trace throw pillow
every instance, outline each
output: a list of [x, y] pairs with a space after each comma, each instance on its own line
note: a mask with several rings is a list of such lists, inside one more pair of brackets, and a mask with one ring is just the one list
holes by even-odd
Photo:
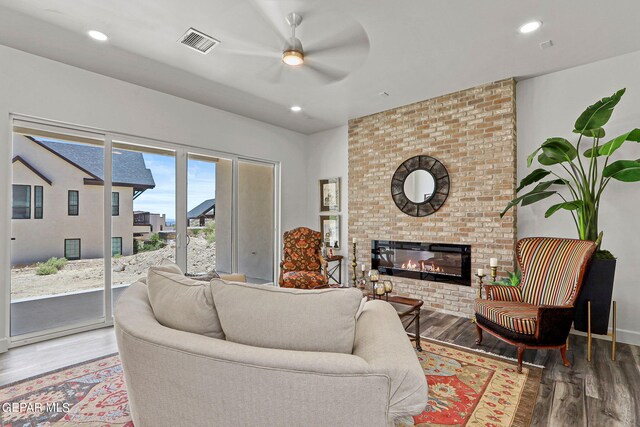
[[227, 340], [247, 345], [288, 350], [330, 352], [351, 354], [355, 337], [356, 315], [362, 299], [361, 291], [354, 289], [336, 289], [304, 290], [271, 286], [224, 282], [215, 278], [211, 283], [213, 298], [220, 321]]
[[194, 280], [177, 273], [168, 271], [162, 267], [151, 267], [148, 272], [147, 277], [148, 294], [150, 303], [156, 318], [162, 325], [179, 330], [204, 335], [215, 338], [224, 339], [224, 334], [214, 305], [209, 283]]

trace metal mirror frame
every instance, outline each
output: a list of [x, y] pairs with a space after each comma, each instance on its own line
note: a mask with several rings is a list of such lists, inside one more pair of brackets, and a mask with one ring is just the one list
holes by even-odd
[[[396, 170], [392, 178], [391, 185], [391, 194], [395, 204], [401, 211], [410, 216], [417, 217], [424, 217], [432, 214], [442, 207], [448, 196], [450, 185], [450, 180], [448, 172], [444, 165], [439, 161], [432, 157], [424, 155], [418, 155], [404, 161]], [[404, 191], [404, 185], [405, 181], [410, 174], [417, 170], [424, 170], [430, 173], [434, 177], [435, 183], [435, 188], [431, 197], [423, 202], [417, 203], [410, 201]]]

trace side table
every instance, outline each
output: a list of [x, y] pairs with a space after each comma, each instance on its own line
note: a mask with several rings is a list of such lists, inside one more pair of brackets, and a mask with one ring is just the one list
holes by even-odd
[[324, 259], [328, 262], [327, 269], [327, 273], [330, 285], [332, 280], [336, 284], [342, 284], [342, 261], [344, 257], [341, 255], [335, 255], [332, 257]]

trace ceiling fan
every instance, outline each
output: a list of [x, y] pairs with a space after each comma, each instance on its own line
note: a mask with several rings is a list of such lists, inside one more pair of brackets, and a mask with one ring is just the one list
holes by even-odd
[[[260, 22], [268, 24], [271, 34], [276, 35], [280, 46], [270, 44], [259, 49], [243, 50], [235, 50], [232, 46], [226, 47], [221, 46], [223, 51], [232, 54], [237, 54], [257, 60], [269, 60], [269, 64], [262, 70], [261, 77], [272, 83], [295, 83], [308, 84], [312, 78], [324, 84], [329, 84], [341, 81], [362, 64], [369, 53], [369, 40], [366, 32], [360, 24], [348, 15], [331, 10], [305, 10], [303, 23], [303, 14], [299, 12], [288, 13], [284, 19], [288, 26], [286, 36], [280, 12], [260, 2], [252, 2]], [[302, 23], [304, 27], [304, 34], [299, 38], [296, 33]], [[304, 48], [301, 39], [305, 40]]]
[[302, 16], [294, 12], [288, 14], [285, 18], [291, 29], [291, 36], [286, 43], [283, 49], [282, 58], [283, 63], [290, 66], [298, 66], [304, 64], [304, 50], [301, 41], [296, 37], [295, 32], [296, 28], [302, 23]]

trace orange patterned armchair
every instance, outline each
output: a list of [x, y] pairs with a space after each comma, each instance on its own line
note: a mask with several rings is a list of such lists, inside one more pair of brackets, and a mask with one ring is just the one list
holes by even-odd
[[280, 286], [289, 288], [312, 289], [318, 286], [326, 285], [328, 281], [326, 262], [322, 257], [321, 252], [322, 242], [321, 233], [305, 227], [300, 227], [284, 233], [284, 240], [283, 244], [284, 248], [283, 260], [280, 264], [280, 275], [279, 282]]
[[596, 247], [595, 242], [572, 239], [554, 238], [523, 238], [516, 244], [516, 256], [522, 275], [521, 283], [517, 286], [490, 285], [484, 287], [487, 299], [476, 299], [474, 306], [478, 337], [476, 344], [481, 344], [483, 330], [506, 342], [516, 346], [518, 361], [518, 372], [522, 372], [522, 359], [525, 348], [559, 348], [565, 366], [570, 366], [566, 356], [566, 342], [574, 317], [574, 305], [581, 288], [586, 269]]

